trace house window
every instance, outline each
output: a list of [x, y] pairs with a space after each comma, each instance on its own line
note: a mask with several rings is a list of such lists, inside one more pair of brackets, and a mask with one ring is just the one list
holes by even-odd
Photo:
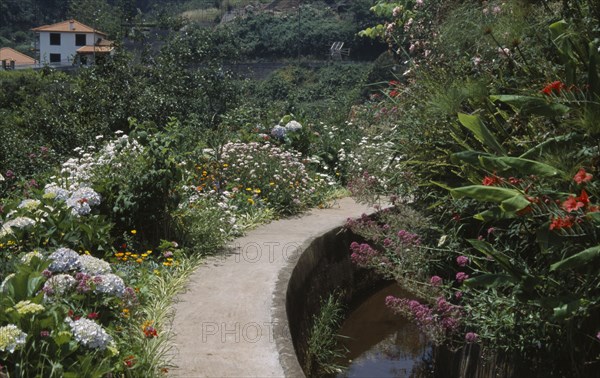
[[49, 57], [50, 63], [60, 63], [61, 61], [61, 54], [52, 53], [48, 55], [50, 56]]
[[86, 34], [76, 34], [75, 37], [75, 45], [78, 46], [85, 46], [86, 44]]
[[61, 34], [59, 33], [50, 33], [50, 45], [60, 45], [61, 43]]

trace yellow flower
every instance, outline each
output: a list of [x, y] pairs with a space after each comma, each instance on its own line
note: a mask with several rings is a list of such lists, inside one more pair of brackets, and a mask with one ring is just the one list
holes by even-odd
[[173, 264], [170, 262], [163, 262], [163, 265], [166, 266], [170, 266]]
[[229, 165], [226, 163], [224, 163], [223, 166], [225, 168], [227, 168]]
[[130, 254], [131, 256], [131, 252], [127, 251], [126, 253], [125, 251], [125, 255], [129, 256]]
[[148, 254], [147, 253], [143, 253], [141, 256], [144, 258], [148, 257]]
[[248, 198], [247, 201], [250, 205], [254, 205], [255, 202], [254, 201], [252, 198]]
[[161, 274], [159, 270], [155, 269], [154, 268], [153, 272], [155, 275], [160, 276], [160, 274]]
[[150, 255], [148, 254], [152, 254], [153, 251], [151, 250], [147, 250], [146, 253], [146, 254]]
[[122, 311], [122, 315], [126, 318], [128, 318], [130, 315], [130, 310], [126, 308], [125, 307]]
[[124, 255], [124, 253], [120, 252], [116, 253], [115, 252], [115, 256], [118, 258], [123, 257]]
[[135, 235], [137, 232], [135, 229], [130, 231], [131, 233], [131, 234]]
[[261, 193], [261, 189], [260, 188], [256, 188], [255, 190], [254, 188], [254, 193], [259, 194]]
[[131, 257], [133, 258], [137, 258], [140, 256], [137, 254], [132, 254]]
[[123, 257], [122, 260], [123, 261], [125, 262], [129, 259], [127, 257]]
[[91, 254], [90, 251], [87, 250], [83, 252], [87, 255], [90, 255]]
[[136, 262], [141, 264], [143, 261], [143, 259], [139, 258], [135, 260], [137, 261]]
[[269, 184], [270, 186], [274, 186], [276, 184], [274, 182], [270, 182]]

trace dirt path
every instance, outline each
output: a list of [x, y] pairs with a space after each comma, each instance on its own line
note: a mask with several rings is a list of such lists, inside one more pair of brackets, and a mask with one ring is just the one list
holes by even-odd
[[187, 291], [178, 297], [178, 301], [174, 307], [176, 313], [173, 327], [177, 352], [174, 362], [179, 368], [172, 369], [170, 375], [176, 377], [281, 377], [285, 376], [279, 357], [279, 352], [273, 334], [278, 332], [280, 324], [273, 318], [273, 300], [277, 281], [280, 271], [297, 259], [304, 246], [314, 238], [344, 223], [348, 217], [356, 217], [369, 210], [366, 206], [357, 204], [351, 198], [344, 198], [328, 209], [314, 210], [300, 217], [280, 220], [257, 228], [247, 235], [232, 242], [230, 251], [208, 259], [191, 277]]

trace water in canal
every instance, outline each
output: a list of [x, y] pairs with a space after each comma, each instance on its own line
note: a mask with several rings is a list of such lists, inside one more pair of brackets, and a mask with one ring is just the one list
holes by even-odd
[[398, 377], [424, 378], [432, 376], [431, 357], [432, 349], [425, 338], [414, 324], [395, 314], [385, 306], [385, 298], [389, 295], [400, 297], [409, 297], [408, 293], [396, 284], [392, 284], [378, 291], [361, 303], [359, 307], [348, 316], [338, 334], [344, 336], [340, 338], [340, 343], [348, 352], [344, 359], [337, 363], [348, 368], [336, 377], [367, 377], [371, 378]]

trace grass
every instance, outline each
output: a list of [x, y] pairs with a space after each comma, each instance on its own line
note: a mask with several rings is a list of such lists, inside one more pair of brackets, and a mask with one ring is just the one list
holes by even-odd
[[342, 371], [343, 367], [334, 362], [344, 356], [344, 351], [339, 347], [337, 339], [337, 332], [340, 327], [344, 317], [344, 312], [340, 294], [332, 293], [327, 299], [323, 301], [320, 313], [316, 314], [313, 319], [313, 326], [308, 341], [308, 356], [307, 361], [308, 365], [307, 370], [311, 375], [322, 376], [323, 373], [328, 374], [338, 373]]

